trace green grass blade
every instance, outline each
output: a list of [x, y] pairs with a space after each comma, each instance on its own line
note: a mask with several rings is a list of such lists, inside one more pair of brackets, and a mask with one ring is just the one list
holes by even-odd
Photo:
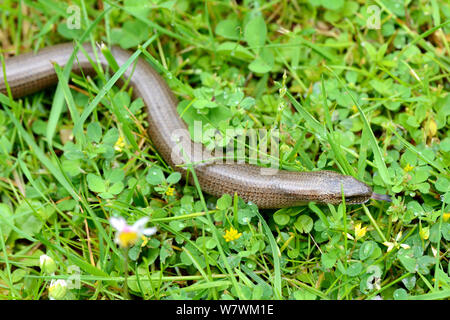
[[379, 147], [376, 139], [370, 126], [370, 124], [361, 107], [342, 80], [332, 69], [327, 66], [327, 69], [331, 72], [344, 88], [356, 106], [359, 112], [360, 116], [367, 131], [369, 138], [369, 144], [371, 148], [374, 155], [376, 165], [380, 175], [382, 179], [386, 185], [392, 185], [392, 182], [382, 155], [381, 151]]
[[[62, 72], [57, 73], [58, 77], [58, 83], [54, 97], [49, 117], [46, 135], [47, 141], [50, 146], [52, 146], [53, 137], [56, 131], [56, 128], [62, 112], [63, 108], [63, 102], [65, 97], [68, 104], [69, 108], [72, 107], [68, 100], [71, 96], [68, 92], [70, 92], [67, 85], [69, 77], [76, 54], [79, 48], [79, 45], [76, 45], [64, 68]], [[93, 22], [85, 31], [79, 40], [79, 43], [83, 43], [91, 32], [93, 31], [95, 26], [100, 22], [105, 15], [109, 12], [110, 7], [99, 14]], [[72, 118], [77, 115], [73, 112], [76, 108], [70, 109]], [[78, 120], [79, 115], [76, 119]], [[73, 103], [73, 97], [72, 100]]]
[[282, 298], [281, 270], [281, 265], [280, 260], [281, 254], [278, 246], [272, 233], [272, 232], [264, 219], [258, 211], [256, 213], [263, 227], [263, 229], [267, 237], [268, 237], [272, 253], [273, 260], [274, 266], [274, 274], [272, 279], [274, 286], [274, 294], [276, 299], [281, 300]]
[[80, 119], [74, 125], [73, 133], [76, 135], [80, 133], [86, 120], [93, 111], [104, 97], [110, 90], [114, 86], [117, 81], [131, 65], [138, 57], [145, 48], [158, 37], [154, 35], [143, 44], [121, 67], [111, 78], [100, 91], [94, 99], [85, 109], [81, 115]]

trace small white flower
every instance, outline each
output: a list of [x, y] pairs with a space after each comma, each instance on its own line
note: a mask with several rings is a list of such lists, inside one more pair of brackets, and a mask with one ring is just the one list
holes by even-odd
[[112, 226], [117, 230], [115, 241], [118, 244], [122, 247], [126, 248], [131, 246], [135, 244], [138, 239], [142, 238], [143, 235], [148, 236], [155, 234], [157, 230], [156, 227], [148, 228], [144, 228], [150, 218], [145, 217], [138, 220], [131, 226], [127, 224], [126, 220], [122, 217], [117, 218], [111, 217], [109, 221]]
[[384, 242], [383, 244], [388, 247], [387, 250], [387, 252], [391, 251], [392, 249], [397, 248], [409, 249], [410, 247], [409, 245], [405, 244], [400, 244], [399, 245], [398, 240], [399, 242], [402, 236], [402, 232], [401, 230], [392, 242]]
[[56, 280], [53, 279], [50, 284], [49, 289], [49, 296], [50, 300], [59, 300], [64, 298], [67, 293], [68, 289], [68, 285], [66, 281], [62, 279]]
[[45, 254], [44, 254], [40, 256], [40, 267], [42, 271], [48, 274], [52, 274], [56, 271], [57, 267], [55, 261], [49, 256]]

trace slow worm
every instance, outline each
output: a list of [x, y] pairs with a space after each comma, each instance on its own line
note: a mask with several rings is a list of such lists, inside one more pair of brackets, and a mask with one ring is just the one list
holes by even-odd
[[[122, 76], [130, 80], [130, 84], [133, 88], [133, 97], [142, 99], [147, 108], [150, 138], [165, 161], [186, 178], [187, 167], [179, 164], [193, 163], [202, 190], [217, 197], [227, 193], [232, 195], [236, 193], [246, 201], [251, 201], [261, 208], [280, 208], [304, 204], [311, 201], [322, 203], [339, 204], [342, 200], [342, 189], [345, 195], [346, 203], [352, 204], [365, 203], [371, 198], [379, 200], [389, 200], [387, 196], [377, 194], [366, 184], [353, 177], [330, 171], [295, 172], [279, 170], [274, 174], [261, 174], [261, 168], [247, 163], [219, 163], [205, 160], [204, 154], [208, 154], [201, 144], [192, 142], [189, 137], [186, 125], [177, 112], [177, 100], [163, 79], [143, 58], [138, 57], [134, 70], [131, 66]], [[37, 53], [22, 54], [5, 60], [6, 74], [2, 74], [0, 81], [0, 92], [7, 94], [5, 77], [15, 99], [38, 91], [55, 84], [57, 80], [53, 62], [64, 68], [74, 48], [72, 42], [44, 48]], [[95, 76], [95, 71], [85, 54], [79, 50], [71, 71], [78, 73], [82, 70], [85, 75]], [[118, 47], [112, 47], [111, 52], [120, 67], [130, 58], [131, 53]], [[93, 50], [88, 44], [83, 46], [91, 60], [95, 61]], [[105, 70], [109, 67], [105, 58], [99, 54], [100, 63]], [[192, 152], [173, 152], [175, 151], [199, 150], [203, 158]], [[174, 133], [187, 133], [179, 134], [178, 139], [174, 139]]]

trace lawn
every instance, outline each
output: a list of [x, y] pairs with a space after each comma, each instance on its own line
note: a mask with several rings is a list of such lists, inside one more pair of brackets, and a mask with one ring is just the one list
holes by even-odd
[[[450, 35], [450, 3], [436, 0], [422, 1], [414, 0], [336, 1], [312, 0], [291, 1], [85, 0], [3, 0], [0, 4], [1, 70], [7, 68], [9, 57], [65, 42], [86, 43], [107, 56], [113, 73], [100, 70], [94, 78], [54, 65], [60, 84], [19, 99], [0, 93], [0, 299], [69, 299], [90, 300], [153, 299], [229, 300], [234, 299], [297, 300], [446, 299], [450, 297], [449, 245], [450, 233]], [[178, 99], [178, 111], [192, 133], [198, 120], [202, 120], [202, 137], [192, 137], [207, 147], [223, 147], [230, 143], [226, 130], [278, 129], [279, 135], [278, 163], [282, 169], [293, 171], [335, 170], [369, 184], [376, 193], [390, 195], [392, 202], [371, 200], [363, 204], [322, 204], [311, 202], [301, 206], [264, 210], [232, 193], [216, 198], [203, 191], [198, 183], [187, 183], [163, 158], [149, 136], [146, 108], [141, 98], [134, 99], [132, 86], [113, 86], [120, 73], [108, 48], [115, 45], [136, 53], [158, 71]], [[258, 143], [255, 148], [264, 150], [268, 141]], [[127, 233], [125, 224], [137, 227]]]

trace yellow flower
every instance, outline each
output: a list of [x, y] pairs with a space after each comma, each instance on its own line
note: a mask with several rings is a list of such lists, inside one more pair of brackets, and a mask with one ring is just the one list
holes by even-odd
[[413, 170], [415, 168], [409, 164], [408, 163], [404, 169], [405, 172], [409, 172]]
[[443, 218], [444, 222], [447, 222], [450, 218], [450, 212], [445, 213], [443, 214]]
[[435, 136], [437, 131], [437, 126], [436, 122], [432, 119], [430, 119], [426, 124], [425, 130], [426, 130], [428, 136], [431, 137]]
[[123, 148], [127, 145], [126, 144], [122, 135], [120, 135], [117, 141], [114, 146], [114, 149], [119, 152], [122, 152]]
[[228, 242], [239, 239], [242, 235], [242, 233], [238, 233], [237, 230], [232, 227], [230, 227], [230, 229], [225, 231], [225, 235], [223, 237], [225, 238], [226, 242]]
[[360, 239], [360, 238], [364, 237], [367, 231], [367, 226], [362, 228], [361, 227], [361, 223], [357, 223], [359, 224], [356, 224], [354, 230], [355, 228], [355, 236], [356, 240]]
[[419, 234], [420, 236], [423, 240], [427, 240], [429, 238], [430, 228], [428, 227], [423, 227], [425, 228], [420, 228]]
[[125, 219], [121, 217], [119, 218], [111, 217], [110, 220], [111, 225], [117, 230], [115, 241], [123, 248], [127, 248], [135, 244], [140, 237], [144, 236], [148, 236], [152, 235], [156, 233], [156, 228], [144, 228], [145, 224], [149, 221], [148, 217], [145, 217], [138, 220], [131, 226], [126, 223]]
[[165, 193], [167, 196], [173, 196], [175, 188], [171, 187], [168, 187]]
[[148, 238], [146, 236], [142, 235], [141, 239], [144, 241], [142, 242], [141, 247], [142, 247], [146, 246], [148, 242]]

